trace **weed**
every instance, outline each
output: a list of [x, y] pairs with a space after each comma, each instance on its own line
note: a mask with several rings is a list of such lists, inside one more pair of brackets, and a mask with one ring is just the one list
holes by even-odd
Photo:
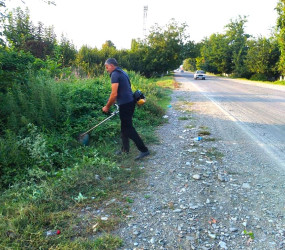
[[187, 129], [191, 129], [196, 127], [193, 125], [186, 125], [185, 128]]
[[251, 231], [247, 232], [249, 231], [244, 230], [243, 232], [246, 236], [247, 235], [252, 239], [256, 238], [254, 237], [254, 233]]
[[134, 201], [134, 200], [128, 197], [127, 196], [125, 200], [129, 203], [133, 203]]
[[179, 117], [178, 120], [187, 120], [191, 119], [191, 117], [185, 116], [181, 116], [183, 117]]
[[213, 142], [217, 140], [216, 138], [203, 138], [204, 142], [205, 141]]
[[79, 194], [79, 195], [73, 199], [80, 203], [81, 202], [82, 202], [86, 199], [88, 198], [84, 196], [80, 193]]
[[198, 132], [198, 136], [203, 136], [212, 134], [208, 131], [204, 130], [203, 130]]
[[216, 158], [214, 159], [221, 160], [222, 160], [223, 156], [224, 156], [221, 152], [217, 151], [218, 150], [214, 147], [210, 148], [206, 153], [206, 156], [210, 158], [211, 159]]

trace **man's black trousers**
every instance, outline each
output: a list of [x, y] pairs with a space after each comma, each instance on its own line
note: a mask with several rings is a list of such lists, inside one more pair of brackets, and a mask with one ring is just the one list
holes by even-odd
[[122, 150], [122, 151], [127, 152], [129, 152], [130, 147], [129, 143], [129, 139], [133, 140], [139, 151], [143, 152], [147, 152], [148, 150], [144, 143], [133, 126], [132, 120], [135, 108], [135, 102], [131, 102], [125, 104], [119, 105], [119, 112], [121, 123], [121, 136], [123, 145]]

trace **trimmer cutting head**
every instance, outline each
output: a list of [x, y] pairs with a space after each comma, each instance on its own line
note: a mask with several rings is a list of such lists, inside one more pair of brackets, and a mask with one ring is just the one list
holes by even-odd
[[87, 146], [89, 143], [89, 133], [97, 127], [108, 120], [114, 116], [119, 113], [119, 109], [118, 105], [115, 104], [116, 110], [117, 111], [115, 111], [108, 117], [102, 121], [98, 124], [91, 128], [87, 131], [85, 133], [81, 133], [78, 137], [77, 139], [79, 143], [85, 146]]
[[78, 142], [83, 145], [86, 146], [88, 146], [89, 142], [89, 134], [80, 134], [78, 137]]

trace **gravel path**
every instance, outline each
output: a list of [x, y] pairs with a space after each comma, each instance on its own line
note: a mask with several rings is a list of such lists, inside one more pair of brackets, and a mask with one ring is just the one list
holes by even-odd
[[[225, 116], [214, 104], [201, 94], [190, 94], [194, 90], [188, 83], [183, 83], [180, 89], [173, 91], [171, 105], [166, 114], [169, 122], [160, 127], [157, 132], [160, 139], [160, 144], [152, 146], [151, 150], [153, 154], [147, 159], [143, 161], [142, 165], [146, 171], [146, 177], [141, 179], [135, 190], [129, 191], [127, 195], [134, 200], [129, 218], [115, 233], [124, 240], [124, 246], [120, 249], [285, 249], [285, 173], [260, 155], [254, 144], [250, 143], [245, 135], [230, 121], [226, 121]], [[194, 140], [200, 132], [202, 141]]]

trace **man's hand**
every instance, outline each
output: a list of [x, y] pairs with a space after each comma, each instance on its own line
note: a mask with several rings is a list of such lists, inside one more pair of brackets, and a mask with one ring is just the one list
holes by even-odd
[[116, 102], [116, 100], [118, 89], [119, 83], [112, 83], [112, 91], [110, 95], [109, 99], [106, 105], [106, 107], [105, 105], [102, 109], [102, 111], [106, 113], [109, 112], [110, 107]]
[[105, 105], [102, 109], [102, 110], [104, 113], [108, 113], [109, 112], [109, 108], [106, 106]]

